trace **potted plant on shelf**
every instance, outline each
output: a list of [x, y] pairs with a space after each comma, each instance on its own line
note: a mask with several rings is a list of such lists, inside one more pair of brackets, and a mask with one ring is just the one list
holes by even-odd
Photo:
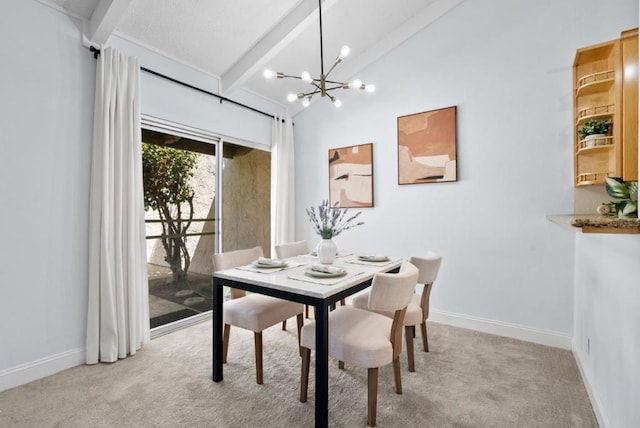
[[638, 181], [625, 181], [618, 177], [605, 177], [605, 186], [607, 194], [617, 200], [612, 202], [604, 202], [598, 209], [599, 214], [612, 216], [620, 218], [638, 218]]
[[591, 147], [595, 145], [602, 145], [606, 144], [605, 137], [611, 126], [611, 122], [607, 120], [590, 119], [583, 124], [578, 130], [579, 139], [585, 141], [585, 147]]

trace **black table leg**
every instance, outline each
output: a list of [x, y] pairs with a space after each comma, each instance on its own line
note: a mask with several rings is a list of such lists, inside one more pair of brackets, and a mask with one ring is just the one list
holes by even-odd
[[315, 428], [326, 428], [328, 425], [328, 326], [328, 306], [324, 303], [320, 303], [315, 306], [316, 324], [316, 368], [315, 379], [316, 383], [315, 404]]
[[223, 352], [223, 328], [222, 324], [223, 286], [221, 283], [217, 283], [216, 278], [212, 278], [213, 318], [213, 332], [212, 336], [213, 342], [213, 359], [212, 363], [213, 373], [213, 382], [219, 382], [223, 380], [223, 362], [222, 358]]

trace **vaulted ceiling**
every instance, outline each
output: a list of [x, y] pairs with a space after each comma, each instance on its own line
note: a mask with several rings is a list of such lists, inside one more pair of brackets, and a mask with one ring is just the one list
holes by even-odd
[[[318, 0], [49, 0], [38, 0], [83, 21], [83, 35], [91, 44], [107, 44], [112, 33], [220, 79], [220, 94], [232, 97], [234, 89], [241, 88], [288, 107], [294, 114], [301, 107], [287, 104], [287, 93], [308, 92], [308, 85], [301, 81], [288, 79], [266, 82], [263, 76], [264, 68], [297, 76], [306, 69], [314, 77], [320, 76], [320, 48]], [[348, 45], [352, 52], [331, 74], [333, 80], [348, 81], [356, 77], [359, 72], [411, 36], [435, 21], [465, 0], [323, 0], [322, 5], [322, 18], [325, 71], [331, 66], [342, 45]]]

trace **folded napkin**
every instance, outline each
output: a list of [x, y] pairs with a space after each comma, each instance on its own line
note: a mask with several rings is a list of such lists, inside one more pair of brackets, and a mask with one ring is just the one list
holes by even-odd
[[320, 264], [311, 264], [311, 269], [318, 272], [322, 272], [326, 273], [335, 274], [339, 273], [344, 272], [344, 269], [340, 267], [322, 265]]
[[258, 265], [259, 264], [266, 265], [277, 264], [275, 265], [282, 264], [282, 261], [277, 259], [272, 259], [261, 257], [260, 256], [257, 260]]

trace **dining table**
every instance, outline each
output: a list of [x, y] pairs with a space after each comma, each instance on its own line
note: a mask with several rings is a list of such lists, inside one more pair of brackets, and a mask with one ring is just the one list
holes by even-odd
[[[383, 257], [360, 253], [344, 251], [338, 253], [328, 272], [323, 275], [319, 268], [319, 259], [312, 253], [284, 259], [273, 267], [255, 263], [230, 269], [217, 271], [212, 275], [213, 295], [213, 353], [212, 358], [213, 382], [223, 381], [223, 287], [226, 286], [313, 306], [315, 310], [316, 334], [315, 363], [315, 427], [328, 427], [329, 365], [328, 349], [329, 327], [329, 312], [340, 301], [370, 286], [376, 273], [387, 272], [397, 272], [403, 260], [398, 257]], [[344, 272], [340, 275], [330, 274], [339, 268]]]

